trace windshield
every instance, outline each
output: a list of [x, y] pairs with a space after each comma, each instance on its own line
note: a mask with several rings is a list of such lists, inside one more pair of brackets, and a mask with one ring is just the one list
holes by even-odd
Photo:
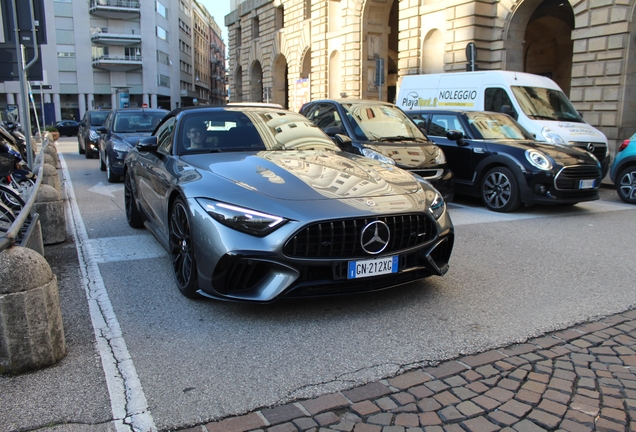
[[168, 112], [127, 112], [118, 114], [114, 121], [114, 125], [113, 132], [120, 133], [126, 133], [153, 132], [155, 128]]
[[231, 109], [210, 111], [190, 115], [182, 121], [179, 143], [180, 154], [223, 152], [258, 151], [320, 150], [339, 151], [338, 147], [321, 130], [305, 117], [299, 114], [283, 110], [253, 108], [255, 109]]
[[558, 90], [535, 87], [530, 87], [512, 86], [512, 91], [523, 111], [530, 119], [561, 121], [577, 122], [584, 123], [583, 120], [567, 98], [564, 93]]
[[370, 104], [343, 104], [350, 122], [354, 128], [354, 133], [357, 139], [370, 141], [395, 140], [428, 140], [423, 133], [404, 112], [395, 106], [390, 105]]
[[466, 112], [469, 124], [473, 126], [483, 139], [501, 139], [524, 140], [533, 139], [531, 135], [518, 123], [514, 119], [507, 115], [494, 113]]
[[106, 112], [94, 112], [90, 114], [90, 126], [102, 126], [108, 114], [107, 110]]

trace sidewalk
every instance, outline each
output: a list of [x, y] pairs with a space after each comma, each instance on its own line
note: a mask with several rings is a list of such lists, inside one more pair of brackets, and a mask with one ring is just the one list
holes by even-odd
[[502, 431], [511, 432], [558, 431], [636, 431], [636, 375], [633, 370], [636, 365], [636, 309], [533, 339], [523, 343], [459, 358], [345, 391], [265, 409], [187, 429], [182, 432], [237, 432], [252, 431], [285, 432], [307, 431], [318, 432], [346, 431], [361, 432], [479, 432]]

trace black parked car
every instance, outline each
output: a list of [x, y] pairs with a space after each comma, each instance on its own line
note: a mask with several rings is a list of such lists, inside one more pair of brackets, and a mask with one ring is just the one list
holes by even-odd
[[87, 159], [93, 158], [98, 156], [98, 148], [99, 136], [96, 130], [103, 125], [107, 116], [110, 111], [106, 110], [87, 110], [79, 124], [79, 129], [77, 134], [78, 140], [78, 150], [79, 154], [84, 154]]
[[[304, 105], [299, 112], [308, 118], [334, 140], [343, 150], [393, 164], [420, 176], [431, 182], [434, 187], [440, 191], [446, 201], [452, 200], [454, 194], [453, 173], [447, 166], [445, 156], [442, 150], [425, 136], [401, 109], [390, 103], [368, 100], [342, 99], [340, 100], [317, 100]], [[351, 143], [344, 147], [335, 137], [339, 134], [346, 135], [351, 139]]]
[[408, 115], [442, 148], [447, 157], [448, 164], [455, 177], [455, 188], [457, 193], [479, 197], [490, 210], [501, 212], [511, 212], [522, 204], [575, 204], [579, 202], [599, 199], [598, 190], [602, 180], [600, 163], [592, 154], [577, 148], [538, 142], [518, 123], [509, 115], [491, 112], [474, 112], [455, 110], [426, 110], [422, 111], [409, 111]]
[[79, 123], [73, 120], [63, 120], [54, 124], [54, 127], [59, 131], [60, 135], [73, 136], [77, 135], [79, 126]]
[[169, 111], [162, 109], [134, 108], [125, 108], [111, 111], [108, 115], [103, 126], [97, 129], [99, 135], [99, 150], [100, 170], [107, 172], [107, 180], [112, 183], [120, 180], [124, 173], [124, 159], [133, 146], [142, 138], [150, 135]]

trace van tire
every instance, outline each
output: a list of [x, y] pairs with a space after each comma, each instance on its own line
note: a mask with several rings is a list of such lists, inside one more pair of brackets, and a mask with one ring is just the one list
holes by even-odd
[[483, 202], [489, 210], [500, 212], [511, 212], [517, 209], [521, 203], [518, 183], [514, 174], [508, 167], [499, 166], [491, 169], [484, 175], [481, 182], [480, 193]]

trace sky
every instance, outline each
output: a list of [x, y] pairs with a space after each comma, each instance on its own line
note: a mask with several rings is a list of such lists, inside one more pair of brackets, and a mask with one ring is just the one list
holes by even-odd
[[227, 47], [228, 41], [228, 31], [226, 26], [225, 28], [225, 16], [230, 13], [230, 0], [197, 0], [199, 4], [203, 5], [214, 18], [215, 21], [222, 31], [222, 37]]

